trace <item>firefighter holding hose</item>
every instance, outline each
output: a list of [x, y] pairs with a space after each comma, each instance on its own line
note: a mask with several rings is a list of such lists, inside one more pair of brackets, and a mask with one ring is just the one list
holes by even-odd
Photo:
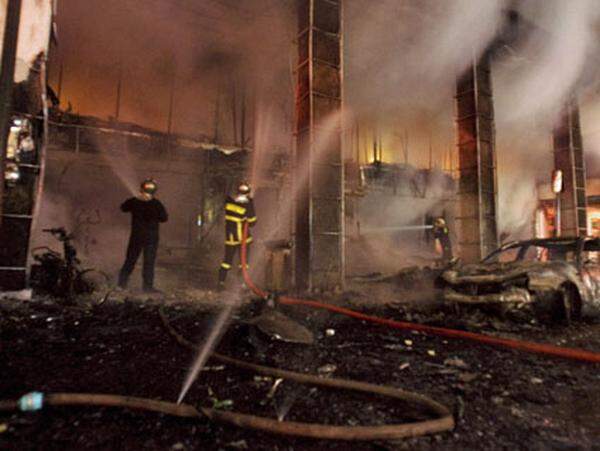
[[129, 277], [141, 253], [143, 252], [143, 290], [147, 292], [158, 292], [154, 288], [154, 269], [159, 240], [159, 224], [168, 221], [168, 215], [164, 206], [155, 196], [158, 187], [156, 182], [152, 179], [146, 179], [141, 183], [139, 196], [127, 199], [121, 206], [121, 211], [132, 214], [131, 231], [124, 264], [119, 273], [119, 287], [126, 288]]
[[[225, 247], [224, 258], [219, 269], [218, 282], [219, 291], [225, 288], [225, 282], [228, 272], [232, 267], [232, 263], [236, 253], [240, 252], [240, 269], [241, 267], [241, 249], [243, 230], [246, 223], [251, 227], [255, 225], [257, 219], [251, 194], [251, 187], [247, 182], [241, 182], [238, 187], [236, 197], [227, 196], [225, 204]], [[252, 241], [249, 229], [248, 231], [246, 253], [246, 260], [249, 261], [249, 246]]]
[[445, 263], [450, 263], [453, 259], [453, 255], [450, 237], [449, 229], [444, 218], [439, 217], [434, 220], [432, 232], [434, 239], [438, 242], [441, 248], [442, 252], [442, 261]]

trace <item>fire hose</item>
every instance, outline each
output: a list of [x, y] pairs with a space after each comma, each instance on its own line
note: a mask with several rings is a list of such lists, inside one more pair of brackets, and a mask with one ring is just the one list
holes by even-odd
[[[142, 398], [114, 395], [78, 393], [59, 393], [43, 395], [37, 392], [30, 393], [15, 401], [0, 401], [0, 411], [23, 410], [39, 410], [42, 406], [42, 398], [46, 405], [83, 405], [114, 406], [159, 412], [180, 417], [199, 417], [203, 415], [212, 420], [224, 421], [241, 427], [246, 427], [274, 433], [322, 439], [359, 440], [396, 439], [452, 430], [454, 426], [453, 417], [445, 406], [425, 396], [391, 387], [334, 378], [325, 378], [249, 363], [216, 353], [212, 353], [213, 358], [227, 364], [274, 377], [279, 377], [302, 383], [338, 389], [344, 389], [385, 396], [422, 405], [440, 418], [412, 423], [378, 426], [336, 426], [286, 421], [280, 421], [248, 414], [224, 411], [205, 407], [196, 408], [188, 404], [179, 404]], [[489, 345], [591, 363], [600, 363], [600, 354], [583, 350], [525, 341], [495, 337], [483, 334], [393, 320], [365, 314], [346, 308], [311, 300], [280, 296], [275, 301], [285, 305], [300, 305], [329, 311], [357, 319], [401, 330], [411, 330], [433, 335], [468, 340]], [[245, 283], [259, 297], [267, 299], [270, 295], [255, 285], [248, 274], [246, 262], [247, 223], [243, 230], [241, 253], [242, 271]], [[195, 345], [176, 332], [160, 310], [161, 318], [169, 333], [183, 346], [196, 350]]]
[[[16, 410], [29, 411], [40, 410], [43, 405], [58, 406], [88, 405], [146, 410], [184, 418], [199, 418], [203, 416], [211, 420], [221, 421], [242, 427], [265, 431], [271, 433], [319, 439], [352, 440], [387, 440], [418, 436], [448, 431], [454, 429], [454, 420], [447, 407], [425, 396], [393, 387], [333, 378], [326, 378], [249, 363], [213, 352], [211, 357], [224, 363], [261, 374], [307, 384], [334, 389], [349, 390], [391, 398], [422, 406], [438, 418], [410, 423], [375, 426], [338, 426], [290, 421], [280, 421], [259, 416], [204, 407], [196, 408], [191, 405], [134, 397], [105, 394], [77, 393], [58, 393], [44, 394], [37, 392], [29, 393], [18, 400], [0, 401], [0, 411], [11, 411]], [[159, 314], [164, 326], [179, 344], [193, 350], [197, 350], [196, 345], [186, 339], [171, 326], [163, 311], [159, 309]]]
[[[325, 310], [368, 322], [386, 326], [394, 329], [416, 331], [431, 335], [467, 340], [483, 344], [538, 354], [591, 363], [600, 363], [600, 353], [593, 352], [580, 349], [563, 347], [540, 343], [498, 337], [466, 331], [425, 325], [416, 323], [400, 321], [369, 315], [350, 309], [321, 302], [314, 300], [302, 299], [286, 296], [279, 296], [274, 299], [281, 304], [288, 305], [305, 306], [318, 309]], [[270, 294], [257, 287], [250, 277], [247, 268], [247, 257], [246, 240], [248, 232], [248, 226], [246, 222], [243, 229], [241, 252], [242, 272], [245, 283], [256, 295], [264, 299], [268, 298]]]

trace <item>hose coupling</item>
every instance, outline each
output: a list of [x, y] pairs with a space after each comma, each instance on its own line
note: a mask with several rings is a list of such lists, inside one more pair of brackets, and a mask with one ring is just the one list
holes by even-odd
[[21, 411], [36, 411], [41, 409], [43, 405], [43, 401], [44, 395], [40, 392], [33, 392], [23, 395], [18, 401], [18, 405]]

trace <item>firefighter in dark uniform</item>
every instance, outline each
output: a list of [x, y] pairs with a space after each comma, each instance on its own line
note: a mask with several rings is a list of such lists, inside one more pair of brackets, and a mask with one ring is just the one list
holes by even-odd
[[154, 197], [157, 190], [157, 183], [151, 179], [146, 179], [141, 183], [139, 196], [127, 199], [121, 206], [121, 211], [131, 213], [132, 217], [130, 237], [124, 264], [119, 274], [119, 287], [126, 288], [129, 277], [141, 253], [143, 252], [143, 289], [147, 292], [157, 292], [154, 288], [154, 269], [159, 240], [159, 224], [168, 221], [168, 215], [162, 203]]
[[[237, 194], [235, 197], [227, 196], [225, 206], [225, 249], [224, 258], [221, 264], [219, 272], [219, 289], [223, 289], [228, 272], [232, 267], [232, 263], [236, 253], [241, 250], [243, 228], [246, 223], [251, 227], [255, 225], [257, 219], [251, 194], [251, 189], [248, 183], [243, 182], [238, 187]], [[248, 229], [246, 253], [246, 260], [249, 261], [249, 246], [252, 241], [252, 237]], [[240, 255], [240, 269], [241, 267], [241, 253]]]
[[442, 258], [443, 262], [447, 263], [452, 261], [453, 257], [452, 248], [449, 233], [449, 229], [444, 218], [439, 217], [434, 220], [433, 229], [433, 236], [435, 240], [439, 241], [440, 246], [442, 250]]

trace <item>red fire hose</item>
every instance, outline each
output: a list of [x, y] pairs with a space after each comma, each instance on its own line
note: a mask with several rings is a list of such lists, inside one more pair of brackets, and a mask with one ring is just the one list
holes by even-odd
[[[301, 299], [285, 296], [280, 296], [275, 299], [282, 304], [291, 305], [301, 305], [342, 314], [347, 316], [396, 329], [417, 331], [432, 335], [468, 340], [489, 345], [574, 360], [591, 363], [600, 363], [600, 353], [539, 343], [497, 337], [465, 331], [425, 325], [421, 324], [393, 320], [365, 314], [350, 309], [312, 300]], [[267, 298], [268, 294], [254, 284], [248, 273], [246, 265], [246, 241], [248, 225], [244, 225], [241, 251], [242, 269], [244, 280], [248, 287], [258, 296], [262, 298]]]

